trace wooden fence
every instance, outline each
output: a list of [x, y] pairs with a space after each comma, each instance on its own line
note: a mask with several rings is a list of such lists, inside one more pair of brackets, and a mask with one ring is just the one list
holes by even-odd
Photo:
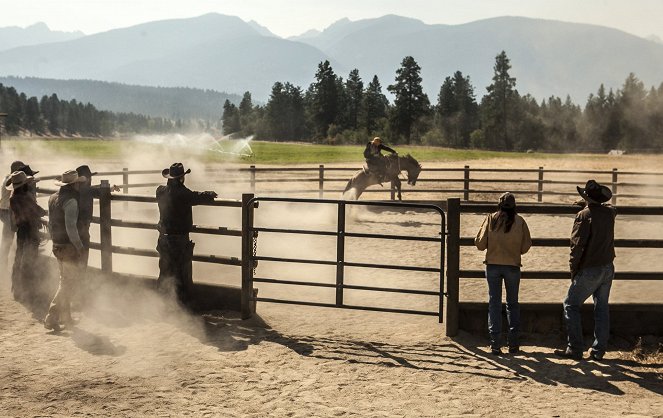
[[[642, 199], [655, 202], [663, 200], [663, 172], [620, 171], [616, 168], [609, 170], [572, 170], [533, 168], [499, 169], [487, 168], [474, 168], [467, 165], [457, 168], [424, 168], [417, 182], [420, 186], [416, 187], [403, 184], [404, 194], [429, 194], [428, 198], [415, 200], [440, 201], [447, 197], [462, 196], [463, 201], [475, 201], [494, 200], [488, 196], [510, 191], [518, 196], [519, 200], [527, 199], [541, 203], [555, 197], [577, 197], [575, 186], [582, 186], [590, 177], [610, 187], [613, 193], [612, 203], [617, 204], [618, 200]], [[267, 192], [274, 193], [273, 188], [263, 188], [263, 184], [282, 184], [310, 185], [310, 187], [283, 188], [277, 192], [281, 195], [315, 195], [319, 198], [337, 198], [357, 167], [326, 167], [322, 165], [315, 167], [252, 167], [224, 169], [224, 183], [245, 184], [250, 192], [256, 194]], [[130, 183], [130, 175], [145, 174], [160, 174], [161, 170], [130, 171], [126, 167], [121, 171], [99, 173], [99, 175], [122, 175], [122, 183], [118, 184], [126, 195], [133, 188], [153, 187], [164, 182]], [[389, 193], [389, 199], [395, 200], [395, 190], [376, 187], [367, 189], [364, 193]], [[437, 187], [426, 187], [421, 185], [431, 185]]]

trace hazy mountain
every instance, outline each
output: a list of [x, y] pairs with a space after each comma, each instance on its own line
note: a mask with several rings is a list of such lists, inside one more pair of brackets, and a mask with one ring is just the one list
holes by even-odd
[[92, 103], [98, 110], [107, 110], [115, 112], [131, 112], [156, 117], [161, 117], [173, 119], [196, 119], [215, 120], [221, 118], [223, 102], [227, 99], [236, 104], [241, 101], [241, 96], [209, 90], [182, 88], [150, 87], [86, 80], [62, 80], [30, 78], [0, 77], [0, 84], [13, 87], [19, 92], [23, 92], [29, 97], [35, 96], [39, 99], [45, 95], [50, 96], [55, 93], [59, 99], [69, 101], [74, 99], [82, 103]]
[[392, 82], [404, 56], [412, 55], [422, 68], [423, 85], [432, 102], [436, 102], [439, 89], [445, 78], [458, 70], [470, 77], [478, 98], [486, 93], [485, 87], [491, 83], [496, 55], [505, 50], [511, 61], [511, 75], [517, 78], [517, 88], [523, 94], [529, 93], [539, 99], [569, 94], [576, 103], [581, 104], [604, 83], [607, 88], [619, 88], [631, 71], [646, 84], [658, 86], [663, 80], [663, 44], [600, 26], [515, 17], [494, 18], [460, 25], [429, 25], [417, 20], [392, 15], [357, 21], [342, 19], [322, 31], [311, 31], [289, 39], [279, 38], [255, 22], [247, 23], [236, 17], [210, 14], [194, 18], [153, 22], [56, 43], [22, 47], [0, 52], [0, 74], [59, 79], [91, 79], [139, 85], [209, 89], [239, 94], [249, 90], [255, 100], [266, 101], [275, 81], [288, 81], [305, 89], [310, 85], [320, 62], [329, 59], [335, 72], [345, 78], [351, 69], [356, 68], [366, 83], [376, 74], [385, 88]]
[[358, 68], [366, 81], [376, 73], [384, 86], [393, 82], [396, 71], [405, 55], [412, 55], [422, 68], [423, 85], [434, 102], [444, 78], [459, 70], [470, 76], [478, 97], [486, 93], [485, 87], [491, 83], [496, 55], [504, 49], [512, 64], [511, 75], [517, 77], [517, 88], [523, 94], [529, 93], [540, 99], [553, 95], [564, 97], [568, 94], [580, 105], [603, 83], [608, 87], [619, 88], [631, 71], [646, 84], [658, 86], [663, 80], [663, 45], [613, 29], [591, 25], [515, 17], [494, 18], [461, 25], [429, 25], [417, 20], [395, 16], [385, 16], [381, 18], [352, 22], [342, 21], [340, 26], [333, 25], [315, 37], [301, 40], [319, 48], [347, 68]]
[[159, 21], [92, 35], [66, 42], [17, 48], [0, 53], [0, 75], [8, 75], [63, 79], [90, 79], [144, 85], [174, 87], [188, 87], [242, 93], [249, 90], [260, 100], [266, 100], [275, 81], [289, 81], [299, 85], [307, 85], [312, 80], [317, 64], [329, 58], [312, 46], [271, 36], [264, 36], [251, 25], [236, 17], [209, 14], [195, 18]]
[[79, 38], [85, 36], [82, 32], [78, 31], [74, 32], [51, 31], [46, 24], [40, 22], [25, 28], [15, 27], [10, 27], [0, 28], [0, 51], [22, 46], [42, 44], [70, 40]]

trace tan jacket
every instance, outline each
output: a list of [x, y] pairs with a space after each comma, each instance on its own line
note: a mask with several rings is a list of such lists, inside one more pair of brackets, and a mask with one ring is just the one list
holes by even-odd
[[486, 216], [482, 225], [475, 239], [475, 244], [478, 249], [482, 251], [487, 249], [486, 256], [484, 263], [487, 264], [521, 266], [521, 255], [527, 253], [532, 244], [530, 233], [526, 222], [521, 216], [516, 214], [514, 222], [509, 233], [504, 233], [504, 224], [494, 231], [489, 229], [492, 219], [498, 216], [500, 212], [496, 212]]

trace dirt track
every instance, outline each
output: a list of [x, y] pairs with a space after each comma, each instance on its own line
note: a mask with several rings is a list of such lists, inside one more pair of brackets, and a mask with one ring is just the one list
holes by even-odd
[[[258, 305], [259, 318], [244, 323], [228, 311], [193, 317], [169, 307], [149, 293], [105, 288], [89, 305], [76, 329], [58, 334], [47, 332], [40, 324], [43, 308], [32, 311], [10, 299], [6, 277], [0, 285], [0, 416], [67, 416], [90, 415], [123, 416], [402, 416], [487, 415], [583, 416], [595, 414], [657, 416], [663, 411], [663, 377], [660, 364], [637, 364], [625, 353], [611, 351], [603, 364], [586, 361], [579, 363], [554, 358], [551, 348], [561, 342], [560, 336], [525, 336], [522, 356], [495, 358], [486, 353], [485, 339], [464, 335], [452, 341], [443, 337], [443, 328], [434, 318], [266, 304]], [[350, 227], [366, 232], [387, 230], [401, 234], [413, 229], [423, 235], [438, 233], [435, 220], [426, 215], [387, 213], [380, 216], [360, 211], [350, 219]], [[349, 244], [349, 250], [356, 261], [435, 264], [439, 254], [424, 245], [397, 245], [377, 248], [358, 242]], [[299, 257], [333, 257], [333, 246], [324, 240], [278, 239], [264, 235], [258, 240], [261, 254], [283, 254], [297, 248]], [[435, 275], [421, 276], [349, 271], [349, 282], [436, 289]], [[616, 283], [612, 299], [616, 301], [660, 301], [663, 293], [660, 283]], [[436, 309], [436, 301], [426, 297], [397, 298], [382, 294], [373, 298], [358, 292], [349, 294], [350, 301]], [[633, 250], [618, 253], [617, 268], [661, 269], [661, 254]], [[282, 274], [289, 279], [333, 280], [326, 269], [262, 265], [258, 274]], [[561, 300], [566, 283], [536, 281], [536, 285], [524, 283], [521, 300]], [[570, 217], [531, 218], [529, 222], [534, 235], [565, 237], [570, 232]], [[524, 258], [524, 268], [561, 269], [565, 265], [567, 253], [533, 251]], [[274, 209], [309, 226], [326, 226], [334, 219], [325, 211]], [[659, 221], [636, 220], [619, 227], [618, 234], [628, 238], [660, 232]], [[196, 265], [196, 277], [237, 284], [237, 268], [217, 269]], [[232, 255], [239, 250], [237, 241], [206, 241], [198, 237], [196, 251]], [[119, 245], [152, 248], [155, 241], [150, 232], [139, 236], [118, 232], [114, 237]], [[462, 284], [461, 298], [484, 301], [485, 286], [481, 279]], [[154, 259], [137, 265], [120, 256], [113, 259], [117, 269], [154, 271]], [[473, 235], [481, 220], [480, 216], [464, 220], [462, 236]], [[480, 269], [481, 254], [467, 247], [462, 258]], [[298, 292], [297, 298], [328, 298], [327, 292]], [[237, 224], [239, 215], [224, 211], [223, 223]], [[218, 221], [218, 216], [204, 211], [196, 212], [200, 220]], [[132, 210], [139, 219], [153, 217], [153, 210]], [[288, 220], [279, 216], [262, 221], [283, 225]], [[263, 297], [270, 292], [292, 292], [260, 286]]]

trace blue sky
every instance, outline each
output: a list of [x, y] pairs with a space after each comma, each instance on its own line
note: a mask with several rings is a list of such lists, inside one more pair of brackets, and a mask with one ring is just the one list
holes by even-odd
[[419, 19], [430, 24], [458, 24], [498, 16], [521, 16], [593, 24], [616, 28], [641, 37], [657, 36], [663, 40], [663, 0], [419, 0], [337, 0], [321, 2], [314, 0], [72, 0], [0, 0], [0, 27], [14, 26], [25, 27], [37, 22], [45, 22], [52, 30], [71, 31], [79, 30], [89, 34], [151, 21], [176, 18], [192, 17], [212, 12], [237, 16], [247, 21], [254, 20], [278, 35], [286, 37], [300, 34], [310, 29], [323, 29], [339, 19], [346, 17], [352, 20], [378, 17], [388, 14], [395, 14]]

